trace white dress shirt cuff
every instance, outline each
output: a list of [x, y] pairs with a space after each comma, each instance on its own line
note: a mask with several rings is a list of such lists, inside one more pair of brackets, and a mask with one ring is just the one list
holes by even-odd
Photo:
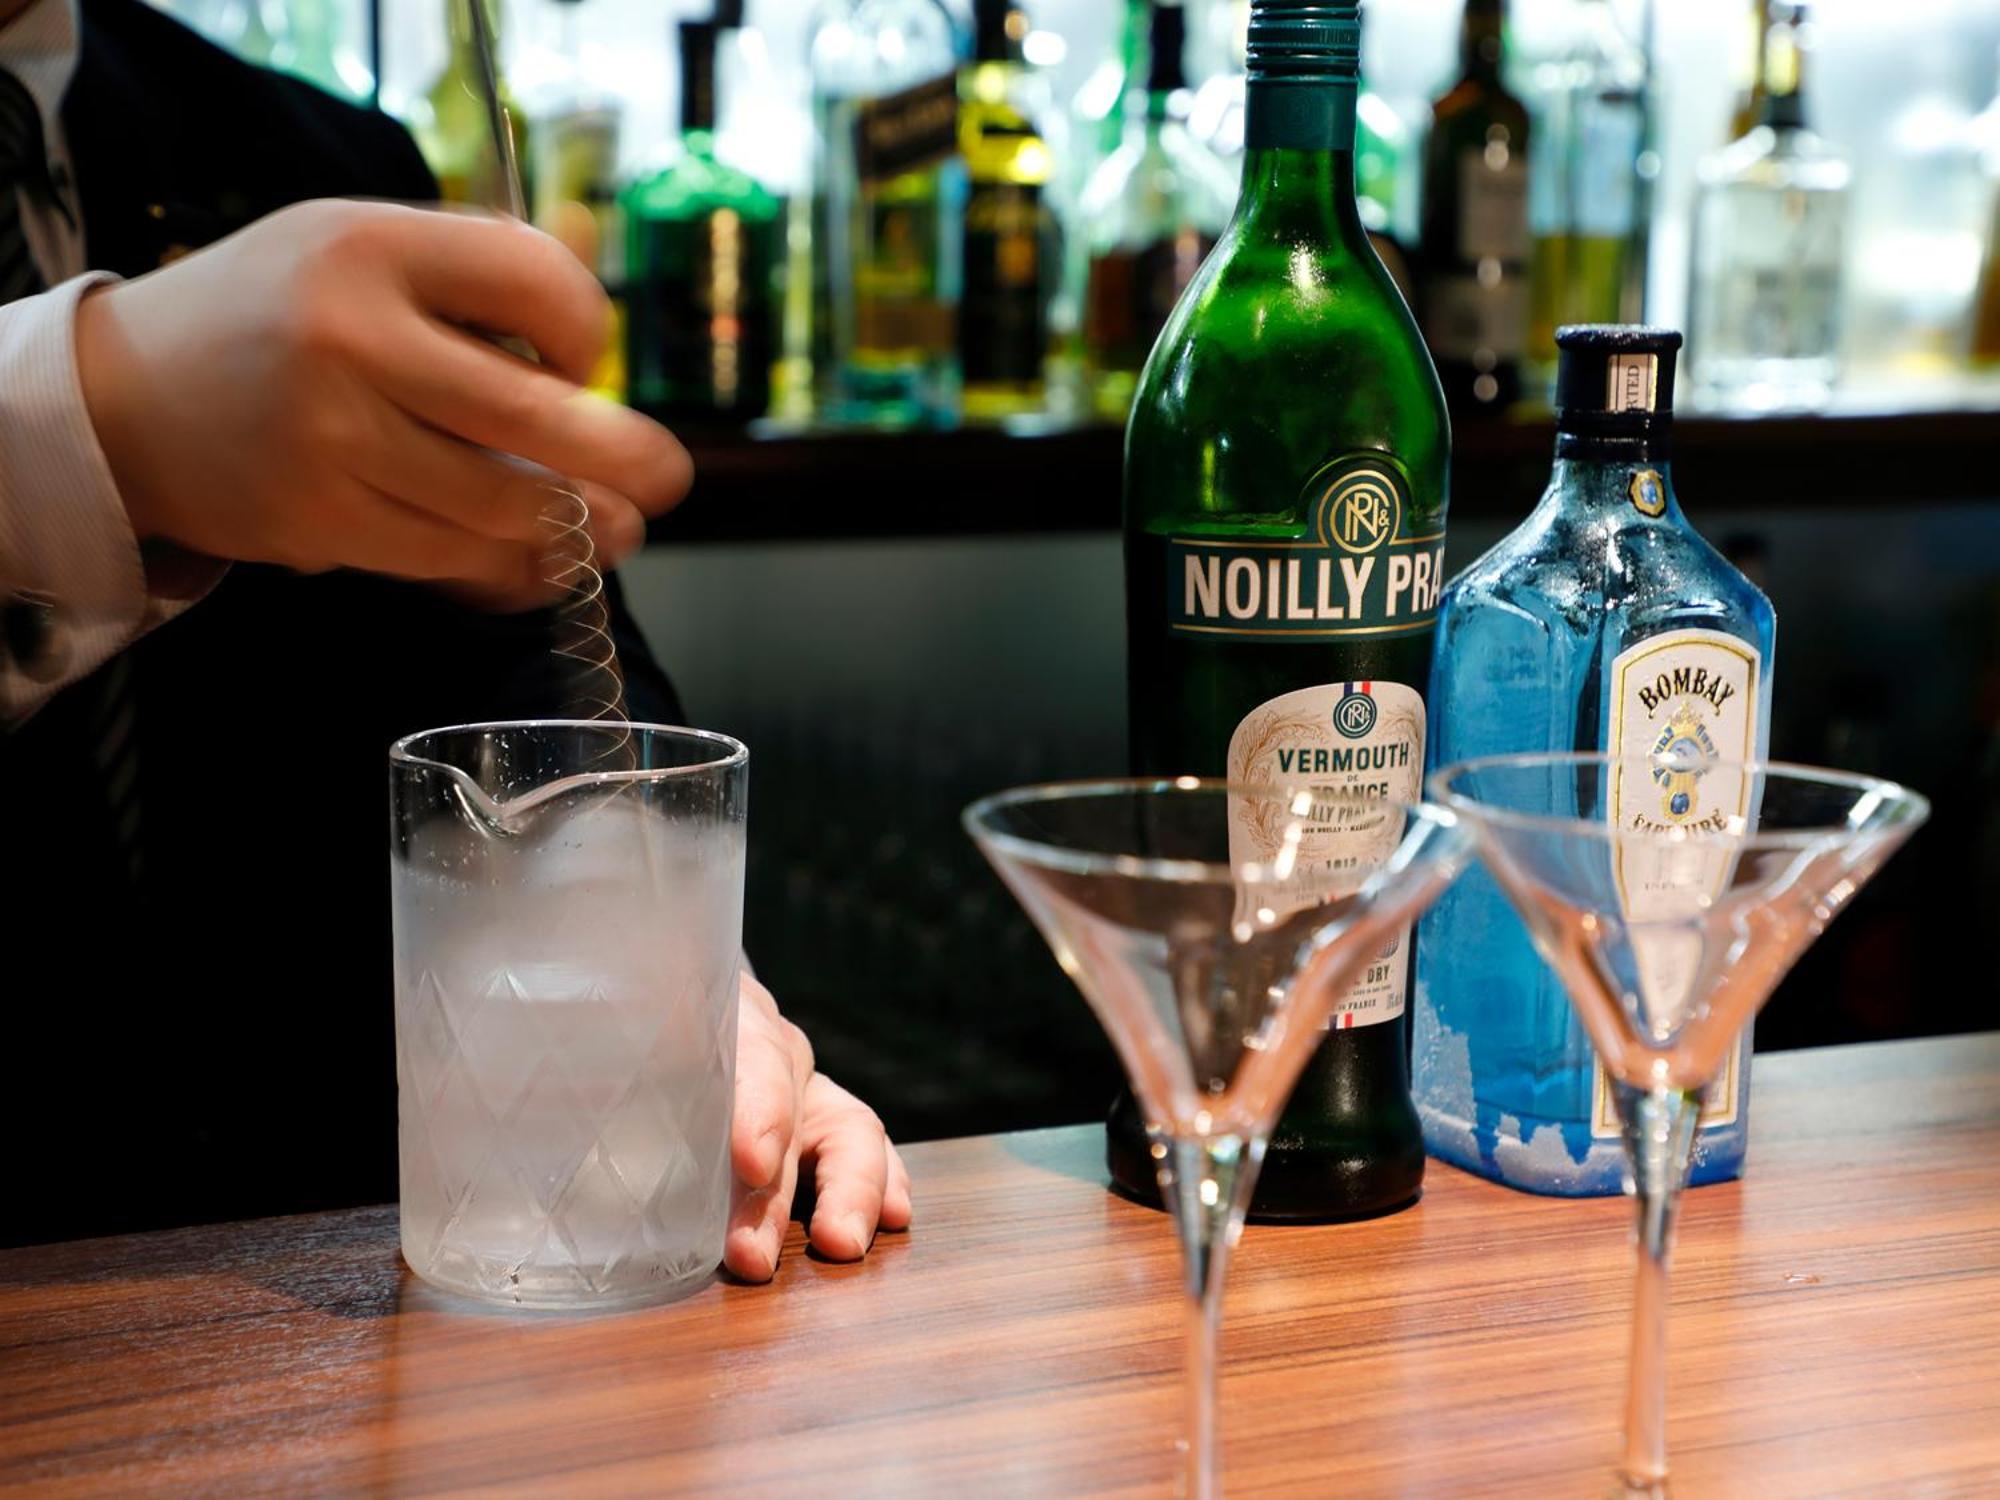
[[78, 376], [75, 335], [76, 307], [87, 290], [116, 278], [93, 272], [0, 309], [0, 723], [21, 722], [63, 686], [91, 672], [145, 631], [185, 610], [220, 578], [224, 565], [177, 552], [144, 558], [91, 423]]

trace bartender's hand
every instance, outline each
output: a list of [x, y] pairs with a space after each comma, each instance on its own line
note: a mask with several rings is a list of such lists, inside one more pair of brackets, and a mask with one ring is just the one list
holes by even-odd
[[[275, 563], [308, 573], [342, 566], [448, 585], [504, 608], [544, 602], [538, 517], [549, 500], [543, 475], [495, 456], [512, 454], [580, 482], [590, 503], [599, 556], [612, 565], [641, 543], [644, 520], [673, 506], [692, 482], [689, 455], [665, 428], [582, 389], [607, 334], [606, 300], [592, 275], [553, 239], [512, 221], [370, 203], [317, 202], [294, 206], [146, 276], [88, 294], [77, 312], [77, 362], [90, 417], [137, 535], [222, 559]], [[495, 335], [515, 335], [539, 352], [539, 366], [494, 346]]]
[[768, 989], [746, 973], [741, 980], [735, 1111], [731, 1145], [738, 1192], [725, 1247], [725, 1267], [737, 1275], [756, 1282], [769, 1279], [775, 1271], [800, 1171], [811, 1171], [818, 1195], [808, 1232], [813, 1249], [833, 1260], [855, 1260], [867, 1253], [877, 1229], [905, 1230], [912, 1218], [909, 1176], [877, 1116], [866, 1104], [815, 1070], [811, 1045], [801, 1030], [782, 1017]]

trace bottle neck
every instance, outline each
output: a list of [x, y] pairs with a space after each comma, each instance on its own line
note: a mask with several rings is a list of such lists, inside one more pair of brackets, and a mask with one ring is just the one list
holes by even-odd
[[[1291, 153], [1344, 154], [1351, 160], [1356, 134], [1358, 79], [1299, 79], [1251, 77], [1246, 87], [1245, 145], [1247, 154], [1274, 151]], [[1246, 187], [1250, 180], [1246, 155]]]
[[1467, 77], [1488, 83], [1498, 82], [1504, 57], [1503, 14], [1499, 5], [1475, 0], [1468, 0], [1461, 33], [1460, 57], [1462, 70]]
[[1239, 223], [1256, 223], [1261, 233], [1325, 244], [1342, 241], [1358, 245], [1367, 239], [1356, 198], [1354, 156], [1351, 147], [1337, 150], [1310, 150], [1286, 147], [1260, 147], [1246, 150], [1237, 214]]
[[[499, 7], [488, 0], [446, 0], [447, 29], [451, 53], [454, 63], [462, 67], [477, 67], [477, 40], [470, 5], [477, 3], [487, 3], [487, 17], [496, 48], [500, 45]], [[262, 6], [252, 6], [252, 16], [260, 15]]]
[[1763, 97], [1759, 123], [1778, 130], [1798, 130], [1806, 127], [1804, 92], [1806, 74], [1804, 51], [1796, 22], [1790, 19], [1775, 21], [1766, 33], [1762, 66]]
[[711, 134], [715, 128], [717, 119], [716, 79], [717, 33], [712, 26], [701, 23], [686, 23], [680, 31], [680, 124], [683, 137]]

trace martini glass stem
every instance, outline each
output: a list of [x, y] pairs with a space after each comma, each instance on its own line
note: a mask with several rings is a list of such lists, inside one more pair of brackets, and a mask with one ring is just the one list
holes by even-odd
[[1623, 1496], [1665, 1497], [1667, 1471], [1665, 1432], [1666, 1322], [1669, 1297], [1669, 1263], [1680, 1196], [1687, 1178], [1704, 1091], [1664, 1088], [1641, 1090], [1620, 1084], [1616, 1095], [1636, 1197], [1636, 1279], [1625, 1427], [1625, 1454], [1620, 1470]]
[[1231, 1134], [1173, 1138], [1155, 1133], [1160, 1184], [1164, 1200], [1171, 1206], [1182, 1246], [1186, 1297], [1186, 1419], [1182, 1444], [1185, 1460], [1182, 1494], [1189, 1500], [1215, 1500], [1220, 1494], [1220, 1455], [1216, 1434], [1218, 1335], [1229, 1254], [1237, 1240], [1266, 1143]]

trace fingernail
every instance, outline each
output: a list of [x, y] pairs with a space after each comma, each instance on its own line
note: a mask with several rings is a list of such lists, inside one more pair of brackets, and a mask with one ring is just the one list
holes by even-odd
[[869, 1246], [872, 1237], [871, 1228], [866, 1219], [858, 1212], [842, 1215], [840, 1223], [850, 1237], [858, 1253], [864, 1253]]

